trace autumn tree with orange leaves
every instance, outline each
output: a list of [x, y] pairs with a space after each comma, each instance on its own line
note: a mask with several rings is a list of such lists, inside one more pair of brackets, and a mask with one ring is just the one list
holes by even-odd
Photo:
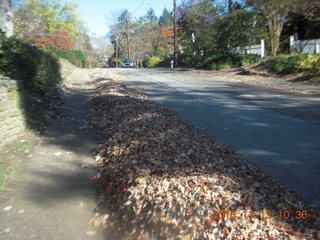
[[34, 40], [35, 45], [41, 48], [54, 48], [58, 50], [68, 50], [73, 49], [74, 45], [75, 45], [73, 39], [72, 41], [72, 36], [63, 31], [59, 30], [57, 30], [50, 34], [46, 37], [41, 37]]

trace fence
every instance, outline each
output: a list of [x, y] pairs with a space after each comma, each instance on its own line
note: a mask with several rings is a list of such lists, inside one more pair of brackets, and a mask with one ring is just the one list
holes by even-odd
[[[304, 40], [297, 40], [297, 36], [291, 36], [290, 39], [290, 54], [302, 53], [307, 54], [320, 54], [320, 39]], [[236, 53], [245, 54], [257, 54], [264, 58], [265, 54], [265, 44], [264, 40], [261, 40], [261, 44], [259, 45], [254, 45], [242, 47], [237, 47], [235, 50]]]
[[290, 54], [298, 53], [313, 54], [320, 54], [320, 39], [304, 40], [297, 40], [297, 37], [295, 36], [291, 36], [290, 39]]
[[245, 54], [257, 54], [264, 58], [265, 54], [265, 41], [263, 40], [261, 40], [261, 44], [259, 45], [254, 45], [242, 47], [237, 47], [235, 50], [236, 53]]

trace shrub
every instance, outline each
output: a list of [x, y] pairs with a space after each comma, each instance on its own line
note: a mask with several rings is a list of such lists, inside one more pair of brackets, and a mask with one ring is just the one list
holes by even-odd
[[144, 61], [144, 65], [147, 67], [155, 67], [162, 62], [161, 58], [157, 56], [152, 56], [154, 57], [149, 58]]
[[88, 68], [88, 63], [85, 54], [80, 50], [65, 50], [67, 49], [58, 50], [54, 48], [48, 48], [48, 50], [56, 56], [60, 58], [62, 58], [66, 59], [78, 67], [83, 68]]
[[47, 93], [55, 89], [58, 84], [59, 84], [61, 80], [60, 69], [60, 65], [57, 58], [50, 54], [51, 53], [46, 53], [40, 52], [40, 53], [37, 57], [37, 72], [33, 78], [32, 77], [32, 81], [27, 82], [26, 86], [36, 92], [43, 94]]
[[197, 54], [197, 55], [194, 54], [194, 50], [189, 46], [187, 46], [183, 49], [183, 53], [178, 56], [178, 65], [184, 67], [199, 68], [203, 68], [203, 59], [204, 59], [201, 55]]
[[54, 90], [61, 80], [60, 69], [60, 65], [57, 58], [51, 54], [40, 50], [34, 46], [23, 42], [13, 37], [7, 38], [2, 34], [0, 34], [0, 74], [10, 77], [14, 79], [22, 80], [24, 87], [33, 92], [44, 94]]
[[268, 57], [259, 65], [265, 67], [274, 72], [280, 74], [288, 74], [302, 72], [306, 72], [312, 76], [318, 76], [320, 75], [319, 71], [320, 65], [320, 56], [318, 55], [306, 54], [298, 54], [294, 55], [281, 55], [273, 57]]
[[215, 55], [211, 56], [204, 61], [204, 65], [206, 68], [213, 69], [225, 69], [237, 67], [248, 66], [259, 61], [261, 59], [259, 55], [253, 54], [242, 55], [238, 54], [224, 54], [220, 55]]
[[160, 47], [155, 50], [155, 55], [160, 57], [161, 60], [162, 61], [157, 64], [157, 67], [170, 67], [170, 63], [173, 58], [173, 56], [164, 49]]
[[186, 48], [183, 54], [181, 54], [179, 58], [179, 62], [180, 66], [188, 67], [192, 67], [206, 69], [225, 69], [229, 68], [247, 66], [260, 61], [260, 56], [255, 54], [239, 55], [241, 54], [224, 54], [204, 56], [201, 56], [198, 54], [195, 55], [190, 49]]
[[160, 63], [156, 65], [159, 67], [170, 67], [171, 63], [172, 57], [167, 57], [163, 59], [162, 59]]
[[320, 57], [318, 57], [318, 59], [312, 63], [312, 66], [309, 73], [310, 73], [310, 75], [315, 77], [316, 76], [320, 76]]
[[213, 64], [211, 67], [211, 69], [219, 70], [232, 68], [232, 65], [229, 63], [224, 63], [220, 64]]

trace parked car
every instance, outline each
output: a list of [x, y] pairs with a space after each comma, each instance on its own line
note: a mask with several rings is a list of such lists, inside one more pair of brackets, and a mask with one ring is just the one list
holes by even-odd
[[132, 61], [127, 59], [126, 59], [122, 61], [122, 67], [126, 68], [129, 67], [134, 67], [134, 65]]

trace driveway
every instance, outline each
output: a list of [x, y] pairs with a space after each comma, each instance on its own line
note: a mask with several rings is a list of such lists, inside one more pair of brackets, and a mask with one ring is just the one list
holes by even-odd
[[315, 96], [299, 95], [261, 86], [256, 86], [228, 80], [228, 76], [216, 78], [203, 73], [188, 71], [173, 71], [166, 69], [143, 70], [137, 69], [114, 69], [108, 70], [121, 76], [131, 85], [144, 90], [150, 98], [174, 110], [181, 116], [202, 128], [216, 140], [223, 140], [229, 146], [244, 156], [286, 186], [294, 190], [318, 207], [320, 206], [320, 98]]

